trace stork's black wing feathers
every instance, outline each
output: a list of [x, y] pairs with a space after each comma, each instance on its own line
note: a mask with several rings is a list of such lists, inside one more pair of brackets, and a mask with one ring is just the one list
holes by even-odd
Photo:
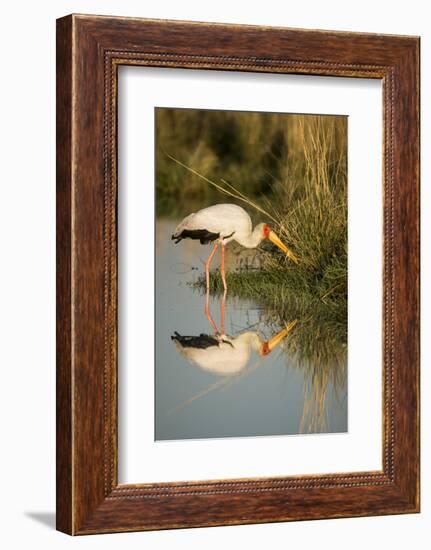
[[175, 240], [175, 245], [183, 239], [188, 238], [195, 240], [199, 240], [201, 244], [207, 244], [212, 242], [220, 238], [220, 233], [214, 233], [209, 231], [205, 229], [184, 229], [180, 234], [172, 235], [172, 240]]
[[193, 348], [206, 349], [213, 346], [219, 346], [219, 340], [213, 336], [205, 334], [201, 334], [198, 336], [183, 336], [176, 332], [175, 332], [171, 339], [178, 342], [183, 348]]

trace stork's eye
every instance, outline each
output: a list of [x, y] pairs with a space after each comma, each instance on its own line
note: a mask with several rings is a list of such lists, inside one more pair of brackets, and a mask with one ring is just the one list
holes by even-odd
[[264, 224], [263, 229], [263, 236], [266, 238], [268, 238], [270, 232], [270, 228], [268, 224]]

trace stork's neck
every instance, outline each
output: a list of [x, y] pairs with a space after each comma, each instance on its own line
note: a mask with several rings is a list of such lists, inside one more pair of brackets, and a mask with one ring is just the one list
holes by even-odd
[[239, 233], [234, 235], [234, 239], [241, 245], [246, 248], [256, 248], [260, 244], [263, 239], [263, 224], [258, 224], [251, 233]]
[[255, 352], [260, 353], [262, 349], [262, 345], [264, 344], [264, 341], [260, 334], [256, 332], [251, 332], [249, 336], [249, 340], [251, 347]]
[[264, 341], [260, 335], [256, 332], [252, 331], [248, 331], [240, 334], [240, 335], [233, 339], [233, 344], [237, 346], [240, 344], [244, 344], [252, 349], [257, 352], [260, 352]]

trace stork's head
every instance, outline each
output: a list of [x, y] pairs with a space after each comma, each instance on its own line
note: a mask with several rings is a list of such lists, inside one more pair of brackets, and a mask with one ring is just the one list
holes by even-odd
[[265, 239], [269, 238], [269, 235], [271, 232], [270, 226], [268, 224], [264, 223], [262, 228], [262, 232], [263, 236]]
[[282, 330], [277, 334], [267, 341], [262, 343], [259, 353], [264, 356], [270, 353], [275, 349], [290, 331], [294, 328], [298, 321], [297, 320], [293, 320]]
[[267, 341], [262, 343], [260, 351], [259, 350], [260, 355], [264, 356], [267, 355], [276, 348], [287, 334], [288, 334], [289, 330], [285, 328], [276, 335], [271, 338], [271, 339]]
[[268, 224], [264, 223], [262, 226], [262, 235], [264, 239], [268, 239], [284, 252], [290, 259], [296, 263], [298, 263], [296, 256], [291, 252], [270, 227]]

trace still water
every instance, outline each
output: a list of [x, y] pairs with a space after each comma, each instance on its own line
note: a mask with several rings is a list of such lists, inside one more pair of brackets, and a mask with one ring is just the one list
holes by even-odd
[[[310, 402], [310, 394], [305, 391], [310, 381], [294, 356], [290, 356], [284, 346], [289, 334], [266, 324], [267, 312], [255, 302], [242, 300], [232, 296], [206, 296], [204, 291], [190, 286], [204, 271], [203, 263], [211, 250], [211, 246], [201, 246], [198, 241], [185, 240], [176, 246], [170, 238], [178, 220], [158, 219], [156, 226], [156, 400], [156, 440], [164, 440], [281, 435], [305, 433], [330, 433], [347, 431], [347, 385], [335, 388], [330, 381], [325, 389], [324, 404], [320, 403], [320, 422], [311, 421], [309, 412], [316, 404]], [[231, 269], [259, 266], [255, 252], [229, 253], [229, 245], [226, 251], [226, 265]], [[213, 260], [212, 269], [218, 265], [218, 257]]]

